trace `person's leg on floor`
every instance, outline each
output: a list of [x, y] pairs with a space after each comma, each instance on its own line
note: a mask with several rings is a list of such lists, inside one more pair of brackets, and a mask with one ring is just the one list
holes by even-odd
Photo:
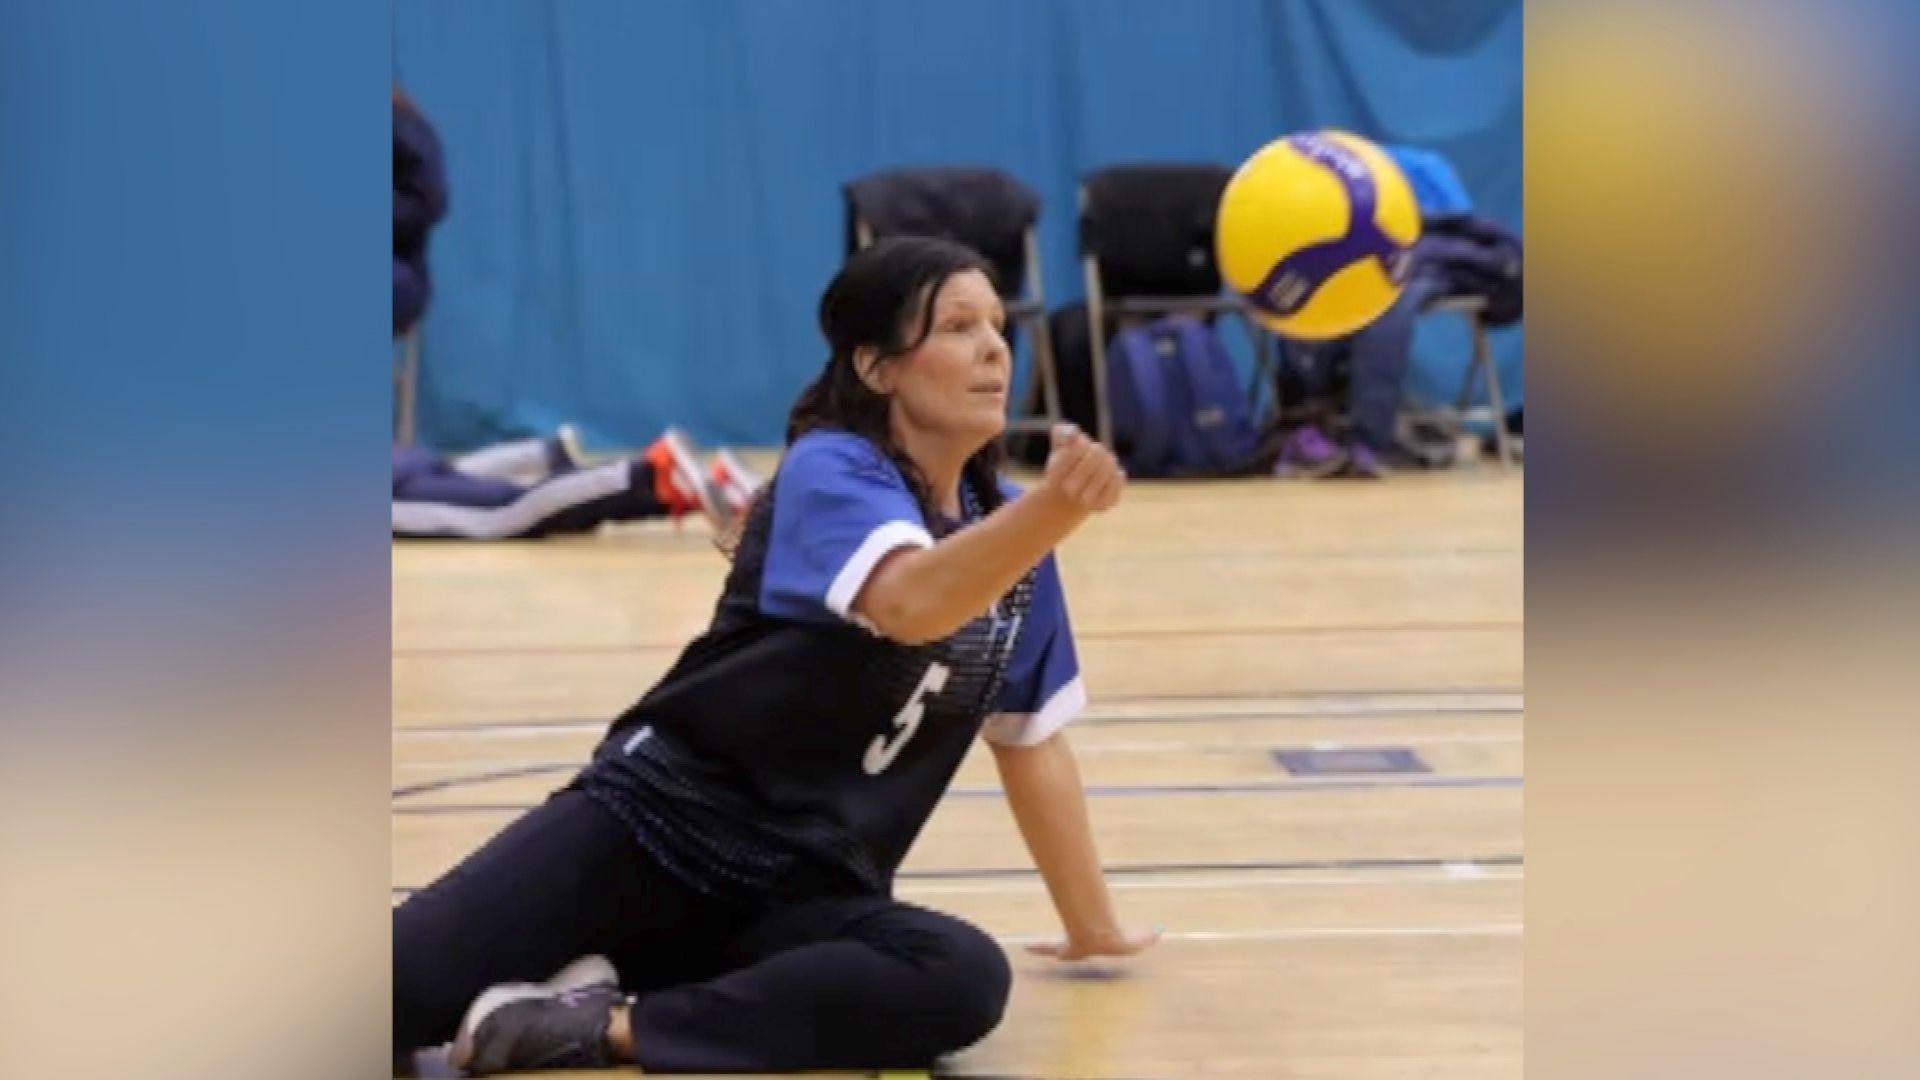
[[526, 486], [537, 484], [551, 477], [586, 467], [589, 463], [581, 446], [578, 434], [570, 425], [563, 425], [551, 436], [516, 440], [487, 446], [452, 459], [450, 463], [453, 470], [468, 476], [506, 480]]
[[450, 464], [455, 471], [465, 476], [502, 480], [523, 485], [535, 484], [555, 472], [550, 439], [522, 439], [489, 445], [451, 459]]
[[1415, 324], [1422, 311], [1442, 286], [1430, 275], [1415, 275], [1389, 310], [1372, 323], [1355, 334], [1351, 340], [1349, 404], [1355, 450], [1364, 450], [1376, 458], [1394, 459], [1397, 443], [1395, 428], [1407, 369]]
[[534, 488], [524, 501], [543, 515], [518, 534], [531, 537], [587, 532], [607, 523], [648, 520], [671, 515], [675, 509], [658, 497], [653, 465], [639, 459], [611, 462], [554, 478]]
[[401, 537], [485, 539], [526, 538], [589, 530], [605, 522], [661, 517], [670, 510], [657, 496], [653, 466], [643, 461], [618, 461], [562, 474], [527, 489], [504, 481], [472, 477], [449, 470], [420, 477], [396, 489], [392, 510], [393, 534]]
[[703, 918], [697, 898], [656, 871], [627, 828], [585, 793], [565, 790], [526, 814], [437, 881], [409, 897], [393, 914], [393, 1047], [397, 1062], [414, 1050], [436, 1046], [452, 1039], [465, 1011], [482, 992], [499, 983], [544, 980], [584, 954], [615, 953], [618, 942], [652, 926], [659, 934], [695, 935]]
[[418, 446], [393, 446], [392, 451], [392, 482], [393, 494], [397, 497], [402, 490], [422, 477], [446, 468], [445, 464], [434, 452]]
[[630, 1010], [631, 1056], [643, 1070], [663, 1072], [766, 1071], [885, 1067], [923, 1067], [986, 1036], [1000, 1021], [1011, 987], [1011, 970], [1001, 946], [982, 931], [954, 917], [881, 898], [831, 898], [784, 906], [756, 923], [730, 945], [727, 958], [742, 966], [707, 981], [639, 995]]
[[394, 493], [394, 502], [414, 502], [438, 504], [471, 509], [497, 509], [509, 506], [529, 492], [527, 486], [500, 479], [469, 476], [455, 471], [448, 465], [442, 463], [434, 469], [414, 476], [399, 486]]

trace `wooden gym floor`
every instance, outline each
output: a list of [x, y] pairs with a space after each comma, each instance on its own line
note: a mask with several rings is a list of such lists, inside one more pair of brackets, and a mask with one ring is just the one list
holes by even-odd
[[[1122, 508], [1088, 526], [1065, 547], [1062, 561], [1092, 708], [1070, 728], [1122, 917], [1166, 928], [1163, 944], [1133, 963], [1065, 969], [1019, 948], [1058, 929], [982, 751], [971, 757], [903, 868], [899, 895], [971, 919], [1005, 941], [1017, 976], [1002, 1027], [934, 1075], [1037, 1078], [1500, 1078], [1521, 1076], [1522, 722], [1522, 485], [1519, 473], [1474, 467], [1383, 482], [1134, 484]], [[395, 544], [393, 560], [393, 876], [396, 900], [441, 872], [560, 782], [586, 756], [608, 719], [647, 689], [706, 620], [725, 569], [702, 524], [625, 526], [590, 537], [525, 544]]]

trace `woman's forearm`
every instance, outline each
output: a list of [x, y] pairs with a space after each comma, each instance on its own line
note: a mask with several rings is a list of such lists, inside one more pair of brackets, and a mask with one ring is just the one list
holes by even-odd
[[1057, 734], [1032, 747], [994, 745], [995, 757], [1016, 822], [1071, 940], [1097, 941], [1120, 932], [1095, 843], [1076, 759], [1064, 734]]
[[975, 525], [958, 531], [929, 548], [897, 550], [879, 562], [854, 600], [851, 609], [886, 637], [908, 644], [924, 644], [947, 636], [983, 614], [1091, 514], [1116, 506], [1125, 486], [1125, 473], [1112, 453], [1068, 424], [1055, 425], [1044, 477], [1024, 496], [1007, 503]]
[[1045, 489], [1037, 489], [999, 508], [975, 525], [948, 536], [930, 548], [898, 550], [879, 564], [854, 602], [853, 609], [887, 637], [910, 645], [943, 639], [986, 611], [1088, 517], [1088, 512]]

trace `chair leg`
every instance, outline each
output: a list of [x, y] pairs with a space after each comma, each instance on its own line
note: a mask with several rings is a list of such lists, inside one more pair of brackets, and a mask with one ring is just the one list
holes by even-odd
[[[1473, 368], [1484, 370], [1493, 418], [1496, 451], [1503, 470], [1512, 468], [1512, 456], [1505, 418], [1504, 401], [1497, 368], [1492, 359], [1487, 333], [1481, 320], [1476, 317], [1473, 321], [1474, 351]], [[1470, 368], [1469, 385], [1470, 390], [1472, 376]]]
[[1063, 420], [1063, 415], [1057, 371], [1053, 354], [1049, 330], [1043, 310], [1032, 329], [1034, 362], [1040, 376], [1043, 408], [1049, 424], [1055, 424]]
[[1454, 405], [1454, 411], [1464, 419], [1472, 404], [1477, 379], [1481, 371], [1483, 362], [1480, 347], [1481, 336], [1477, 319], [1469, 314], [1468, 319], [1470, 335], [1473, 339], [1472, 354]]
[[395, 441], [402, 446], [411, 446], [415, 440], [415, 417], [419, 363], [419, 330], [415, 327], [407, 331], [402, 343], [402, 356], [399, 373], [396, 378], [396, 424]]
[[1050, 427], [1063, 419], [1057, 370], [1052, 345], [1036, 229], [1030, 225], [1023, 231], [1023, 248], [1027, 280], [1027, 291], [1036, 308], [1031, 327], [1033, 359], [1041, 380], [1043, 406]]
[[1108, 389], [1107, 353], [1103, 330], [1104, 323], [1098, 266], [1094, 258], [1090, 254], [1082, 260], [1086, 282], [1086, 299], [1092, 362], [1092, 379], [1095, 399], [1097, 436], [1100, 442], [1110, 450], [1116, 449], [1113, 436], [1110, 403]]
[[[1273, 335], [1257, 324], [1243, 309], [1240, 313], [1240, 320], [1248, 335], [1254, 352], [1254, 368], [1248, 391], [1248, 401], [1253, 408], [1255, 424], [1263, 426], [1269, 415], [1260, 408], [1262, 387], [1271, 385], [1277, 373]], [[1279, 405], [1277, 392], [1270, 404], [1270, 411], [1277, 413]]]

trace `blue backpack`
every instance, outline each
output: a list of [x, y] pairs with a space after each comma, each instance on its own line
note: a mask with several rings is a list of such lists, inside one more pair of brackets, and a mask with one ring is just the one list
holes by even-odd
[[1247, 393], [1222, 342], [1209, 327], [1189, 316], [1170, 316], [1119, 332], [1108, 351], [1109, 393], [1115, 437], [1123, 463], [1131, 475], [1145, 477], [1224, 475], [1241, 471], [1255, 454], [1259, 438]]

